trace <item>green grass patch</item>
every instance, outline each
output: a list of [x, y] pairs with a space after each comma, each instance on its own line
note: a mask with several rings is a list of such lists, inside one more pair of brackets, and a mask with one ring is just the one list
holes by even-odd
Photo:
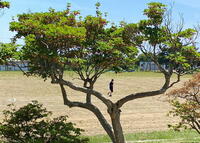
[[[163, 73], [159, 72], [149, 72], [151, 71], [147, 72], [138, 71], [140, 72], [135, 71], [137, 72], [127, 72], [117, 73], [117, 74], [113, 72], [108, 72], [102, 75], [105, 76], [112, 78], [118, 78], [131, 77], [146, 78], [163, 78], [164, 80], [164, 76]], [[192, 76], [192, 74], [187, 74], [185, 75], [184, 75], [180, 78], [191, 78]], [[178, 77], [176, 76], [178, 75], [174, 74], [173, 73], [172, 78], [176, 78], [175, 79]]]
[[116, 77], [117, 76], [122, 77], [126, 76], [125, 77], [127, 76], [140, 77], [161, 77], [164, 75], [162, 73], [158, 72], [128, 72], [116, 73], [112, 72], [108, 72], [104, 74], [107, 76], [111, 76]]
[[[168, 131], [156, 131], [147, 133], [143, 132], [144, 133], [138, 133], [126, 134], [125, 137], [127, 141], [131, 141], [135, 142], [139, 141], [143, 141], [143, 143], [199, 143], [200, 141], [200, 135], [194, 131], [190, 130], [180, 131], [182, 132], [177, 132], [170, 130]], [[110, 138], [109, 140], [108, 136], [102, 135], [98, 135], [100, 136], [95, 136], [89, 137], [90, 141], [89, 143], [99, 143], [110, 142]]]
[[[135, 77], [163, 77], [163, 74], [160, 72], [146, 72], [138, 71], [140, 72], [135, 71], [137, 72], [127, 72], [117, 73], [117, 74], [114, 72], [108, 72], [102, 75], [104, 76], [108, 76], [112, 78], [113, 76], [113, 78], [120, 77], [130, 77], [128, 76]], [[24, 74], [20, 71], [0, 71], [0, 77], [7, 76], [17, 76], [22, 75]], [[75, 72], [71, 71], [65, 71], [65, 75], [68, 76], [72, 77], [76, 77], [78, 76]], [[183, 77], [191, 77], [192, 74], [186, 74], [188, 75], [184, 75]], [[175, 77], [175, 75], [172, 76]]]
[[20, 71], [0, 71], [0, 76], [9, 75], [21, 75], [24, 74]]

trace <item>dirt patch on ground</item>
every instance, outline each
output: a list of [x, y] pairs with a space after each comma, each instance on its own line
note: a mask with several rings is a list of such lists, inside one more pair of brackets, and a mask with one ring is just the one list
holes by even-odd
[[[24, 105], [33, 100], [37, 100], [41, 103], [51, 111], [53, 111], [53, 116], [65, 115], [69, 115], [69, 121], [75, 122], [77, 126], [85, 130], [85, 135], [90, 135], [105, 134], [105, 133], [95, 116], [93, 114], [86, 110], [78, 108], [73, 108], [71, 109], [63, 105], [61, 93], [58, 85], [52, 85], [48, 79], [45, 83], [41, 78], [30, 77], [28, 78], [17, 72], [6, 73], [2, 72], [4, 73], [0, 73], [0, 117], [2, 117], [2, 112], [6, 107], [6, 105], [14, 101], [14, 97], [16, 100], [15, 102], [18, 107]], [[161, 130], [167, 130], [167, 124], [172, 123], [177, 121], [166, 116], [170, 108], [165, 95], [160, 95], [155, 97], [150, 97], [139, 99], [129, 102], [122, 107], [122, 111], [121, 120], [125, 133], [146, 131]], [[143, 91], [147, 91], [157, 89], [161, 87], [164, 79], [160, 76], [155, 76], [149, 77], [125, 75], [126, 76], [118, 75], [103, 75], [96, 84], [95, 89], [107, 96], [108, 88], [108, 84], [111, 78], [115, 78], [114, 88], [114, 92], [113, 97], [109, 97], [112, 101], [116, 101], [124, 96], [129, 94]], [[79, 92], [75, 92], [67, 88], [68, 95], [70, 95], [70, 99], [80, 101], [85, 101], [85, 95]], [[109, 120], [109, 116], [107, 115], [106, 108], [98, 99], [92, 97], [92, 102], [96, 104], [100, 108], [107, 119]], [[78, 85], [83, 84], [72, 74], [66, 77], [74, 82]], [[181, 85], [184, 82], [180, 82], [176, 87]], [[183, 78], [182, 81], [188, 80], [188, 78]]]

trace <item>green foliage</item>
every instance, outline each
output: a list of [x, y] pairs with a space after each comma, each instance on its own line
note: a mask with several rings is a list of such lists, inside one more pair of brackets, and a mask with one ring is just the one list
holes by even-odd
[[168, 125], [175, 130], [179, 130], [182, 128], [189, 128], [187, 127], [194, 129], [200, 134], [200, 121], [199, 123], [200, 117], [200, 75], [198, 72], [190, 81], [186, 82], [182, 88], [174, 90], [171, 92], [169, 94], [171, 98], [170, 102], [173, 107], [173, 109], [168, 113], [175, 117], [179, 117], [181, 119], [179, 123], [175, 125]]
[[3, 44], [5, 43], [0, 43], [0, 64], [5, 64], [9, 61], [7, 60], [12, 60], [10, 59], [15, 57], [16, 60], [17, 56], [16, 58], [17, 55], [16, 53], [17, 53], [16, 49], [17, 51], [17, 45], [11, 43]]
[[[14, 56], [14, 52], [16, 51], [16, 45], [10, 43], [6, 44], [0, 43], [0, 64], [5, 64], [7, 61], [8, 60]], [[8, 8], [10, 7], [10, 3], [6, 1], [2, 1], [0, 0], [0, 10], [4, 8]]]
[[150, 58], [144, 54], [143, 53], [139, 55], [138, 54], [137, 61], [138, 66], [139, 64], [139, 62], [150, 62]]
[[166, 5], [163, 4], [158, 2], [152, 2], [148, 4], [148, 9], [145, 9], [144, 11], [144, 15], [146, 15], [150, 20], [152, 24], [154, 24], [158, 25], [162, 23], [164, 14], [166, 10]]
[[5, 8], [9, 8], [10, 7], [10, 3], [6, 1], [2, 1], [0, 0], [0, 9]]
[[148, 4], [148, 9], [144, 9], [144, 15], [147, 15], [148, 19], [142, 20], [135, 24], [129, 24], [125, 26], [123, 34], [124, 41], [137, 47], [152, 61], [156, 62], [156, 64], [166, 64], [170, 69], [178, 72], [183, 73], [189, 70], [200, 61], [200, 55], [195, 44], [196, 37], [198, 32], [194, 29], [190, 28], [186, 29], [182, 29], [182, 25], [178, 25], [179, 29], [173, 30], [174, 26], [170, 25], [171, 21], [165, 17], [167, 10], [166, 6], [160, 3], [154, 2]]
[[62, 73], [65, 68], [71, 69], [77, 73], [81, 74], [81, 79], [85, 79], [98, 76], [114, 67], [121, 67], [125, 64], [128, 66], [134, 63], [138, 50], [135, 47], [125, 43], [122, 37], [123, 27], [111, 26], [110, 28], [107, 24], [108, 22], [102, 15], [99, 9], [100, 3], [96, 3], [96, 9], [97, 15], [93, 16], [89, 15], [84, 18], [78, 19], [79, 11], [70, 11], [70, 6], [67, 7], [67, 10], [57, 12], [53, 9], [43, 13], [34, 13], [22, 14], [18, 15], [18, 19], [14, 22], [10, 22], [10, 30], [17, 32], [16, 38], [25, 37], [25, 41], [26, 45], [22, 49], [22, 59], [29, 61], [30, 69], [30, 74], [38, 75], [44, 78], [50, 77], [53, 74], [58, 74], [58, 71]]
[[53, 143], [86, 143], [88, 140], [85, 138], [80, 138], [81, 133], [83, 130], [74, 127], [74, 124], [70, 122], [66, 122], [67, 118], [66, 116], [61, 116], [48, 121], [47, 117], [52, 114], [48, 111], [43, 107], [41, 103], [40, 105], [37, 101], [33, 101], [33, 102], [26, 105], [18, 109], [16, 109], [13, 105], [9, 105], [10, 109], [11, 110], [5, 110], [3, 113], [5, 117], [3, 121], [0, 125], [0, 134], [5, 140], [6, 138], [6, 142], [13, 143], [42, 143], [46, 142]]

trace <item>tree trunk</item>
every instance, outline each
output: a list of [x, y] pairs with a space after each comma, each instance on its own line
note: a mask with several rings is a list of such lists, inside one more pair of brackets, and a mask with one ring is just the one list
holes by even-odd
[[112, 125], [114, 133], [115, 138], [115, 142], [113, 143], [125, 143], [125, 139], [124, 136], [123, 131], [120, 120], [120, 115], [121, 111], [118, 107], [117, 109], [117, 106], [114, 106], [114, 108], [112, 108], [112, 113], [110, 114], [111, 118]]
[[[108, 99], [107, 99], [100, 93], [94, 90], [91, 89], [93, 89], [92, 87], [88, 88], [83, 88], [75, 86], [70, 82], [69, 81], [61, 80], [59, 82], [62, 92], [64, 100], [65, 105], [67, 105], [70, 107], [79, 107], [87, 109], [94, 113], [98, 119], [104, 129], [109, 136], [113, 143], [125, 143], [125, 139], [123, 134], [123, 130], [120, 121], [120, 116], [121, 112], [120, 108], [127, 102], [135, 99], [147, 97], [154, 96], [164, 93], [168, 88], [169, 87], [171, 74], [169, 73], [165, 73], [165, 82], [162, 88], [158, 90], [146, 92], [137, 93], [126, 96], [114, 103]], [[86, 102], [73, 102], [68, 100], [67, 95], [64, 88], [64, 85], [69, 87], [72, 89], [86, 93], [87, 97], [86, 98]], [[112, 128], [110, 125], [106, 120], [100, 110], [96, 106], [91, 103], [91, 95], [93, 95], [102, 101], [108, 107], [107, 112], [109, 113], [111, 120], [112, 124]]]
[[69, 100], [67, 96], [67, 94], [63, 84], [59, 84], [61, 89], [62, 94], [64, 102], [64, 105], [66, 105], [70, 107], [70, 108], [73, 107], [77, 107], [84, 108], [92, 112], [97, 118], [104, 129], [112, 141], [113, 143], [117, 143], [115, 141], [115, 136], [112, 130], [112, 128], [105, 118], [104, 117], [100, 110], [95, 106], [89, 103], [74, 102]]
[[[88, 89], [93, 90], [93, 85], [95, 84], [91, 81], [87, 81], [87, 79], [84, 83], [84, 87]], [[91, 93], [87, 93], [86, 96], [86, 103], [90, 103], [91, 105]], [[90, 85], [87, 85], [88, 84]]]

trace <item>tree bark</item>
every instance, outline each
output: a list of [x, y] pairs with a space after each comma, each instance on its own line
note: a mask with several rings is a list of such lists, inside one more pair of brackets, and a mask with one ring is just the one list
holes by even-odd
[[112, 110], [110, 116], [111, 116], [111, 120], [114, 133], [115, 137], [115, 142], [113, 143], [125, 143], [125, 140], [124, 136], [123, 131], [120, 120], [120, 116], [121, 110], [118, 108], [117, 107], [115, 104], [112, 109], [110, 110]]
[[[126, 103], [129, 101], [139, 98], [154, 96], [164, 93], [170, 86], [169, 87], [170, 82], [171, 74], [164, 74], [165, 76], [165, 82], [162, 87], [161, 89], [153, 91], [138, 93], [128, 95], [119, 100], [115, 103], [105, 97], [100, 93], [92, 89], [87, 88], [83, 88], [73, 85], [71, 82], [61, 79], [56, 83], [59, 83], [62, 91], [64, 102], [64, 104], [69, 106], [70, 107], [77, 107], [84, 108], [90, 111], [95, 115], [106, 132], [112, 141], [114, 143], [125, 143], [125, 140], [122, 127], [120, 121], [120, 116], [121, 112], [120, 108]], [[74, 90], [82, 92], [86, 94], [86, 103], [78, 102], [73, 102], [68, 100], [66, 92], [63, 86], [67, 86]], [[95, 96], [99, 99], [107, 106], [108, 112], [110, 116], [112, 125], [107, 121], [101, 112], [96, 106], [91, 103], [91, 95]]]
[[91, 104], [78, 102], [73, 102], [68, 99], [66, 91], [63, 84], [59, 84], [61, 89], [62, 94], [64, 102], [64, 105], [66, 105], [70, 107], [70, 108], [73, 107], [77, 107], [84, 108], [92, 112], [97, 118], [104, 129], [112, 141], [113, 143], [117, 143], [115, 141], [115, 136], [112, 130], [112, 128], [103, 115], [99, 109], [95, 106]]

